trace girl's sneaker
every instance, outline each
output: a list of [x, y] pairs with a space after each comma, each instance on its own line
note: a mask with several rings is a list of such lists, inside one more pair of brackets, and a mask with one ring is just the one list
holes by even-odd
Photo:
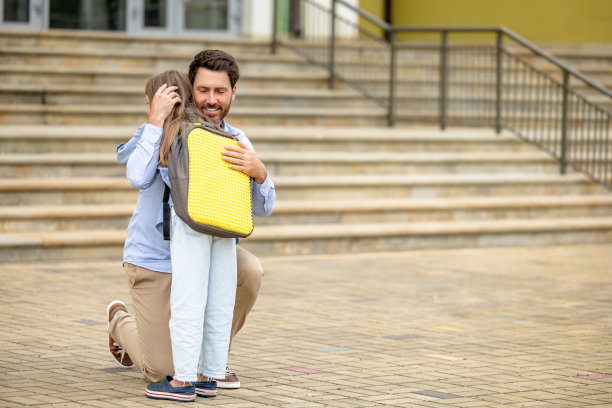
[[186, 402], [195, 401], [197, 396], [194, 385], [179, 387], [174, 387], [169, 383], [174, 379], [170, 376], [167, 376], [162, 382], [152, 383], [147, 386], [145, 393], [147, 397], [155, 399], [179, 401]]
[[195, 391], [197, 396], [204, 397], [214, 397], [218, 395], [217, 386], [217, 381], [196, 381], [195, 384]]

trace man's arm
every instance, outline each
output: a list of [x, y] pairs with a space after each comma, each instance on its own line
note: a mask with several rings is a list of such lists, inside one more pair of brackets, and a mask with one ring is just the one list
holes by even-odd
[[252, 145], [244, 133], [240, 131], [237, 137], [239, 140], [239, 146], [228, 145], [223, 153], [224, 160], [230, 163], [229, 168], [243, 172], [251, 177], [252, 197], [252, 203], [254, 215], [263, 217], [268, 216], [272, 213], [274, 206], [276, 197], [274, 184], [270, 178], [264, 164], [259, 159]]
[[229, 145], [224, 147], [227, 149], [223, 152], [224, 160], [230, 163], [229, 168], [243, 172], [253, 178], [256, 183], [261, 184], [264, 182], [267, 177], [267, 171], [264, 164], [260, 161], [251, 144], [239, 141], [237, 146]]
[[147, 123], [144, 128], [143, 132], [129, 158], [126, 165], [126, 175], [132, 186], [141, 189], [149, 187], [155, 180], [157, 173], [159, 158], [159, 152], [160, 144], [163, 132], [162, 128]]
[[141, 137], [147, 122], [144, 122], [136, 131], [130, 140], [126, 143], [122, 143], [116, 148], [117, 154], [117, 159], [118, 163], [122, 165], [126, 165], [129, 158], [135, 149], [137, 144]]
[[178, 87], [166, 87], [164, 83], [157, 91], [153, 99], [150, 103], [149, 114], [147, 121], [142, 124], [128, 142], [119, 144], [116, 150], [119, 164], [126, 165], [131, 155], [134, 151], [143, 133], [146, 124], [149, 123], [162, 128], [163, 124], [169, 112], [176, 103], [181, 101], [177, 94], [173, 91]]
[[167, 84], [163, 84], [156, 92], [151, 101], [147, 99], [148, 107], [148, 119], [146, 123], [139, 128], [140, 134], [137, 138], [138, 133], [124, 146], [120, 145], [117, 150], [119, 162], [126, 159], [126, 175], [131, 184], [135, 187], [141, 189], [149, 187], [155, 180], [157, 173], [159, 158], [159, 150], [163, 131], [163, 127], [165, 120], [176, 104], [182, 102], [179, 96], [176, 92], [177, 86], [168, 87]]
[[254, 215], [264, 217], [268, 216], [272, 213], [274, 206], [276, 197], [274, 184], [268, 175], [262, 184], [258, 184], [252, 179], [251, 185], [252, 189], [252, 206]]

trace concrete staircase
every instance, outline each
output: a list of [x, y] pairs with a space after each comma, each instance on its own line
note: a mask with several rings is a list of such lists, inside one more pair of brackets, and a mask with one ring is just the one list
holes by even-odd
[[326, 89], [326, 73], [288, 53], [270, 56], [266, 42], [251, 40], [203, 42], [205, 41], [130, 37], [118, 34], [58, 32], [42, 33], [0, 32], [0, 255], [0, 262], [43, 262], [90, 260], [121, 260], [125, 230], [138, 193], [126, 181], [124, 168], [115, 163], [115, 149], [146, 119], [143, 91], [147, 77], [167, 68], [185, 69], [193, 54], [207, 47], [224, 48], [238, 57], [242, 75], [228, 122], [244, 129], [271, 173], [277, 189], [277, 204], [273, 216], [256, 220], [256, 231], [240, 244], [260, 255], [374, 251], [504, 245], [545, 245], [612, 241], [612, 194], [580, 174], [558, 175], [558, 165], [544, 153], [508, 134], [497, 135], [487, 129], [454, 129], [443, 132], [427, 127], [384, 127], [385, 111], [344, 86], [332, 92]]

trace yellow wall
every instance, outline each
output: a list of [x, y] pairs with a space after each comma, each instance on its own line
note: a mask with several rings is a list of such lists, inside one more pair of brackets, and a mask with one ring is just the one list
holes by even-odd
[[[371, 14], [379, 18], [384, 21], [385, 15], [385, 5], [384, 0], [359, 0], [359, 7], [367, 11]], [[362, 18], [360, 18], [359, 24], [369, 31], [373, 33], [373, 34], [382, 35], [382, 31], [373, 24], [366, 20]]]
[[[393, 25], [504, 25], [530, 41], [544, 43], [612, 43], [612, 0], [512, 0], [508, 1], [496, 0], [393, 0], [392, 19]], [[379, 17], [384, 19], [384, 0], [360, 0], [360, 7]]]

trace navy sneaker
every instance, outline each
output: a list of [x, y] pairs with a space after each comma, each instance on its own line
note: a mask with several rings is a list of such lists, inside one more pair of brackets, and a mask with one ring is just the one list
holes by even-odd
[[196, 381], [195, 384], [195, 391], [197, 396], [204, 397], [214, 397], [218, 395], [217, 386], [217, 381]]
[[186, 402], [195, 401], [197, 396], [195, 391], [195, 387], [193, 384], [188, 386], [178, 387], [174, 387], [169, 383], [174, 379], [170, 376], [166, 376], [165, 381], [149, 384], [146, 388], [145, 395], [150, 398], [164, 400], [169, 400]]

